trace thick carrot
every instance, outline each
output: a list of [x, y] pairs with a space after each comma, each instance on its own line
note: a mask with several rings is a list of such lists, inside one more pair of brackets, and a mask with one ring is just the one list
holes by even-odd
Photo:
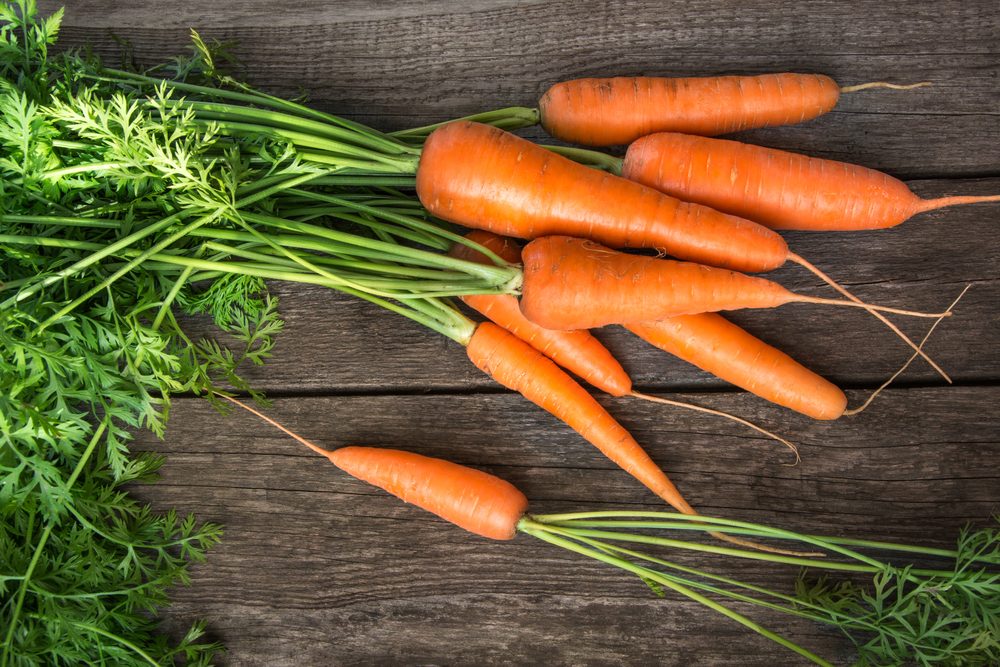
[[715, 313], [705, 313], [674, 317], [658, 321], [626, 324], [627, 329], [651, 344], [731, 383], [770, 401], [817, 419], [828, 420], [842, 416], [847, 404], [847, 398], [841, 389], [800, 364], [789, 356]]
[[1000, 196], [957, 196], [926, 200], [917, 196], [902, 182], [884, 173], [855, 165], [726, 140], [671, 133], [661, 133], [639, 139], [630, 146], [623, 163], [623, 176], [671, 195], [749, 218], [775, 229], [830, 231], [870, 230], [894, 226], [921, 212], [954, 205], [1000, 200]]
[[629, 180], [586, 167], [517, 136], [489, 126], [470, 122], [457, 122], [443, 126], [431, 134], [424, 147], [417, 174], [416, 191], [422, 203], [433, 215], [465, 226], [523, 239], [557, 234], [586, 237], [615, 248], [655, 248], [680, 259], [749, 272], [769, 271], [783, 265], [789, 256], [788, 247], [780, 235], [760, 225], [698, 205], [688, 204]]
[[918, 313], [879, 306], [807, 296], [792, 292], [772, 281], [722, 269], [691, 263], [621, 253], [591, 241], [563, 236], [552, 236], [534, 240], [525, 247], [523, 253], [524, 280], [521, 301], [522, 312], [537, 325], [552, 329], [587, 329], [614, 323], [642, 322], [680, 315], [748, 308], [769, 308], [791, 303], [810, 303], [860, 307], [917, 316], [940, 317], [945, 314]]
[[693, 78], [631, 77], [577, 79], [554, 84], [540, 99], [539, 108], [542, 126], [553, 136], [569, 142], [598, 146], [625, 144], [653, 132], [671, 131], [702, 135], [717, 135], [741, 130], [802, 122], [824, 114], [835, 106], [841, 93], [876, 87], [913, 88], [927, 83], [901, 86], [880, 82], [842, 88], [830, 77], [816, 74], [778, 73], [753, 76], [721, 76]]
[[507, 331], [486, 321], [478, 326], [467, 349], [468, 356], [475, 365], [505, 387], [518, 392], [571, 427], [609, 458], [661, 498], [682, 513], [695, 514], [694, 510], [681, 495], [675, 486], [628, 432], [584, 388], [561, 369], [550, 359]]

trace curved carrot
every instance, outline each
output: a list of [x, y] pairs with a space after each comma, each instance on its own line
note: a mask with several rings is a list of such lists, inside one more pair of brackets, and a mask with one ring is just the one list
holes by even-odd
[[727, 140], [691, 136], [673, 133], [661, 133], [639, 139], [630, 146], [623, 163], [623, 176], [675, 196], [749, 218], [775, 229], [826, 231], [870, 230], [894, 226], [921, 212], [954, 205], [1000, 200], [1000, 196], [957, 196], [926, 200], [917, 196], [901, 181], [881, 172], [860, 166]]
[[767, 271], [781, 266], [788, 258], [788, 246], [778, 234], [755, 223], [697, 205], [688, 204], [631, 181], [581, 165], [522, 138], [490, 126], [469, 122], [454, 122], [432, 132], [423, 149], [417, 174], [416, 189], [421, 202], [433, 214], [451, 222], [504, 235], [527, 239], [556, 234], [587, 237], [614, 248], [654, 248], [681, 259], [750, 272]]
[[758, 396], [816, 419], [825, 420], [835, 419], [843, 415], [847, 404], [847, 398], [842, 390], [782, 352], [717, 314], [704, 313], [674, 317], [658, 321], [626, 324], [628, 330], [651, 344]]
[[524, 276], [521, 301], [522, 312], [533, 322], [549, 329], [587, 329], [608, 324], [640, 322], [687, 314], [748, 308], [769, 308], [795, 302], [849, 306], [923, 317], [942, 317], [941, 313], [919, 313], [892, 308], [807, 296], [792, 292], [772, 281], [735, 272], [696, 264], [621, 253], [591, 241], [561, 236], [534, 239], [522, 252]]
[[[683, 260], [752, 273], [769, 271], [791, 260], [809, 270], [853, 301], [862, 302], [812, 264], [790, 250], [780, 235], [750, 221], [695, 204], [687, 204], [629, 180], [586, 167], [517, 136], [486, 125], [466, 121], [447, 124], [432, 132], [425, 145], [417, 174], [417, 192], [424, 206], [436, 216], [466, 226], [525, 239], [554, 234], [587, 237], [610, 247], [652, 248]], [[918, 346], [889, 320], [869, 310], [916, 351]], [[946, 373], [922, 351], [918, 352], [947, 380]]]
[[542, 126], [553, 136], [569, 142], [595, 146], [626, 144], [642, 136], [656, 132], [671, 131], [702, 135], [717, 135], [741, 130], [802, 122], [824, 114], [835, 106], [841, 93], [876, 87], [910, 88], [928, 84], [901, 86], [880, 82], [842, 88], [830, 77], [816, 74], [777, 73], [753, 76], [722, 76], [691, 78], [640, 77], [590, 78], [560, 82], [548, 89], [538, 103]]
[[[558, 364], [574, 373], [590, 384], [613, 396], [619, 397], [632, 393], [632, 382], [625, 370], [605, 346], [587, 330], [569, 331], [555, 331], [542, 328], [525, 318], [515, 297], [511, 295], [469, 295], [462, 297], [464, 302], [498, 325], [509, 331]], [[520, 263], [520, 250], [512, 240], [479, 230], [466, 234], [467, 238], [486, 247], [508, 262]], [[485, 261], [485, 257], [467, 246], [456, 244], [449, 254], [471, 261]]]
[[680, 512], [688, 514], [696, 513], [664, 473], [626, 430], [580, 385], [548, 358], [523, 341], [492, 323], [486, 322], [478, 326], [467, 349], [468, 356], [475, 365], [505, 387], [518, 392], [568, 425], [623, 469]]

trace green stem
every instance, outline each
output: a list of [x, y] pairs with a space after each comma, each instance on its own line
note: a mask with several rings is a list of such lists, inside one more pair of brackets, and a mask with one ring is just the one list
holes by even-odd
[[833, 667], [832, 664], [797, 644], [767, 629], [743, 615], [736, 612], [721, 604], [710, 599], [658, 572], [638, 566], [630, 562], [607, 553], [595, 550], [547, 532], [546, 527], [537, 524], [529, 519], [523, 519], [518, 525], [518, 529], [539, 539], [591, 558], [614, 566], [642, 577], [648, 577], [684, 596], [726, 616], [765, 637], [824, 667]]
[[471, 115], [419, 127], [402, 130], [390, 133], [392, 137], [412, 142], [422, 142], [436, 129], [452, 122], [469, 121], [491, 125], [508, 131], [536, 125], [540, 122], [540, 111], [536, 108], [520, 107], [516, 106]]
[[543, 145], [542, 147], [550, 151], [571, 159], [584, 165], [605, 171], [617, 176], [621, 176], [623, 163], [622, 159], [597, 151], [574, 147], [551, 145]]

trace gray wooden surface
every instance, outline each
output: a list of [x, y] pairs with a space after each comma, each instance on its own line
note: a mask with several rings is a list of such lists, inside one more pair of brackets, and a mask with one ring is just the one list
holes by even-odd
[[[118, 62], [126, 38], [138, 63], [157, 62], [184, 49], [192, 26], [208, 38], [234, 39], [245, 77], [276, 93], [308, 93], [315, 106], [392, 129], [510, 104], [532, 104], [549, 83], [567, 77], [622, 74], [689, 75], [786, 70], [823, 72], [845, 82], [933, 80], [934, 86], [907, 92], [871, 92], [845, 96], [836, 111], [805, 125], [744, 133], [743, 139], [862, 163], [907, 179], [920, 195], [1000, 192], [1000, 15], [993, 2], [710, 2], [377, 2], [147, 1], [78, 0], [68, 4], [63, 39]], [[175, 597], [169, 625], [207, 616], [212, 634], [230, 646], [226, 662], [235, 665], [369, 664], [726, 665], [796, 664], [782, 649], [686, 601], [654, 599], [640, 582], [524, 537], [502, 544], [474, 538], [343, 475], [296, 444], [243, 415], [221, 418], [200, 401], [178, 400], [165, 441], [142, 435], [137, 446], [169, 455], [162, 482], [137, 491], [158, 506], [191, 510], [227, 526], [226, 538]], [[974, 285], [954, 318], [944, 324], [927, 349], [955, 376], [955, 386], [947, 387], [924, 365], [916, 365], [867, 414], [833, 423], [816, 423], [761, 403], [611, 327], [599, 332], [642, 388], [728, 409], [776, 428], [800, 444], [804, 462], [793, 468], [780, 448], [727, 423], [625, 399], [604, 401], [701, 510], [815, 531], [946, 545], [965, 521], [983, 521], [999, 507], [1000, 354], [997, 207], [985, 205], [925, 214], [891, 231], [841, 236], [789, 234], [791, 246], [873, 301], [929, 309], [942, 308], [967, 282]], [[325, 446], [352, 443], [393, 445], [481, 467], [520, 485], [537, 511], [658, 506], [641, 488], [548, 414], [495, 386], [468, 363], [461, 348], [397, 318], [321, 289], [275, 285], [288, 325], [271, 365], [249, 375], [276, 400], [270, 413]], [[847, 388], [857, 403], [904, 359], [907, 349], [864, 313], [792, 305], [769, 313], [740, 313], [734, 319]], [[851, 661], [850, 644], [832, 631], [762, 613], [764, 623], [842, 665]], [[795, 573], [740, 564], [741, 576], [775, 586], [790, 585]], [[774, 274], [790, 287], [824, 293], [817, 281], [797, 268]], [[905, 329], [917, 337], [929, 323], [904, 319]]]

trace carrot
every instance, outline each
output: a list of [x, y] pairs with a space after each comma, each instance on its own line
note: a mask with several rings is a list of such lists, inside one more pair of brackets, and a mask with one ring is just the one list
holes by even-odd
[[881, 172], [860, 166], [727, 140], [698, 137], [672, 133], [661, 133], [640, 139], [630, 146], [623, 163], [623, 176], [674, 196], [749, 218], [775, 229], [826, 231], [846, 231], [880, 229], [898, 225], [918, 213], [949, 206], [982, 202], [1000, 201], [1000, 196], [956, 196], [925, 200], [917, 196], [901, 181]]
[[530, 320], [543, 327], [553, 329], [587, 329], [608, 324], [642, 322], [680, 315], [747, 308], [769, 308], [791, 303], [813, 303], [868, 308], [914, 316], [941, 317], [949, 313], [930, 314], [797, 294], [772, 281], [735, 272], [691, 263], [620, 253], [591, 241], [561, 236], [552, 236], [534, 240], [523, 249], [524, 277], [521, 301], [522, 311]]
[[[431, 213], [450, 222], [528, 240], [549, 234], [585, 237], [614, 248], [652, 248], [686, 261], [753, 273], [770, 271], [789, 261], [797, 262], [857, 303], [861, 302], [807, 260], [792, 252], [779, 234], [755, 223], [699, 205], [686, 203], [626, 179], [590, 168], [500, 129], [462, 120], [435, 129], [425, 143], [418, 170], [416, 188], [421, 202]], [[887, 319], [876, 315], [913, 349], [917, 345]], [[921, 352], [930, 364], [947, 378], [943, 370]]]
[[479, 325], [467, 349], [468, 356], [475, 365], [504, 386], [520, 393], [567, 424], [623, 469], [680, 512], [694, 515], [694, 510], [682, 496], [675, 486], [628, 432], [580, 385], [548, 358], [521, 340], [494, 324], [486, 322]]
[[725, 380], [770, 401], [820, 420], [836, 419], [844, 414], [848, 399], [841, 389], [780, 351], [714, 312], [674, 317], [658, 321], [626, 324], [628, 330], [653, 345]]
[[565, 141], [595, 146], [625, 144], [653, 132], [671, 131], [702, 135], [715, 135], [755, 128], [803, 122], [824, 114], [835, 106], [841, 94], [876, 87], [906, 89], [930, 84], [925, 82], [906, 86], [877, 82], [841, 88], [831, 77], [816, 74], [777, 73], [753, 76], [722, 76], [691, 78], [641, 77], [589, 78], [560, 82], [549, 88], [539, 101], [541, 124], [551, 135]]
[[442, 518], [472, 533], [495, 540], [510, 540], [516, 535], [518, 523], [527, 511], [528, 501], [524, 494], [508, 482], [490, 474], [447, 461], [399, 450], [357, 446], [347, 446], [332, 450], [323, 449], [243, 402], [223, 394], [217, 394], [222, 398], [255, 415], [329, 460], [343, 471]]
[[[574, 373], [592, 385], [615, 397], [629, 396], [640, 399], [703, 412], [738, 422], [784, 444], [799, 458], [798, 449], [793, 443], [749, 421], [728, 413], [692, 404], [642, 393], [634, 390], [631, 378], [607, 348], [587, 330], [562, 331], [545, 329], [527, 319], [521, 311], [516, 298], [511, 295], [468, 295], [461, 298], [465, 303], [537, 350], [560, 366]], [[519, 263], [521, 259], [520, 249], [512, 239], [477, 230], [467, 234], [465, 238], [483, 246], [510, 263]], [[486, 256], [463, 244], [455, 244], [449, 254], [461, 259], [486, 263], [490, 261]]]

